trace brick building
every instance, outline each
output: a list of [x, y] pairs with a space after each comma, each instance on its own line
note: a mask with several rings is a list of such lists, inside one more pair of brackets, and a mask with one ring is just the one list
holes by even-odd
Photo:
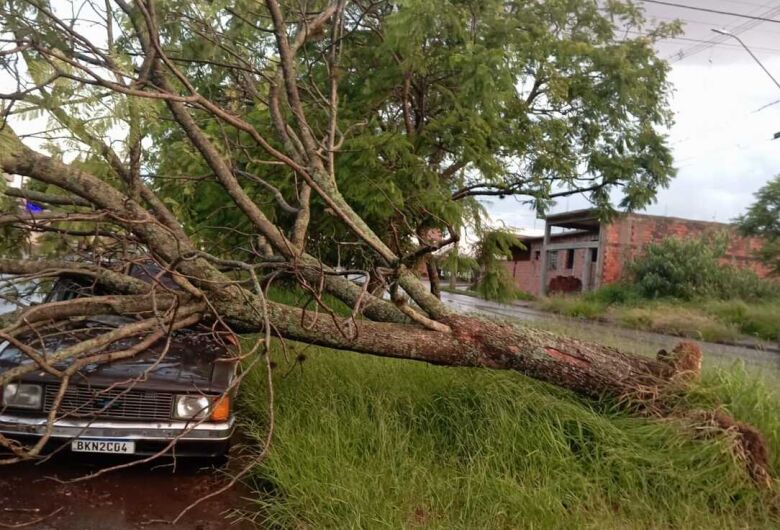
[[594, 210], [580, 210], [547, 216], [545, 226], [545, 236], [532, 237], [520, 236], [527, 249], [515, 249], [512, 259], [503, 263], [519, 288], [536, 296], [556, 291], [573, 292], [592, 290], [620, 279], [630, 261], [639, 256], [646, 245], [671, 237], [683, 238], [725, 231], [730, 234], [729, 245], [723, 260], [736, 266], [753, 269], [760, 277], [769, 275], [769, 269], [753, 256], [762, 243], [760, 239], [739, 236], [732, 225], [676, 218], [638, 214], [622, 214], [605, 225], [599, 221]]

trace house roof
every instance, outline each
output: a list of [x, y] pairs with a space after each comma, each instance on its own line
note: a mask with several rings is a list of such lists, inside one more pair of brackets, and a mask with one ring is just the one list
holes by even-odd
[[[592, 233], [592, 230], [571, 230], [571, 231], [556, 233], [552, 233], [550, 236], [551, 240], [575, 236], [583, 234]], [[524, 243], [529, 242], [538, 241], [542, 241], [545, 237], [541, 235], [537, 236], [528, 236], [518, 235], [517, 238]]]
[[590, 209], [584, 209], [550, 215], [546, 217], [547, 224], [558, 227], [582, 230], [591, 230], [599, 227], [600, 223], [597, 210], [592, 208]]
[[[556, 227], [591, 230], [599, 227], [600, 223], [597, 209], [593, 208], [589, 208], [549, 215], [545, 218], [547, 223]], [[687, 222], [705, 223], [713, 225], [731, 226], [731, 223], [724, 223], [720, 222], [671, 216], [665, 216], [642, 213], [630, 212], [618, 212], [617, 216], [628, 216], [682, 221]]]

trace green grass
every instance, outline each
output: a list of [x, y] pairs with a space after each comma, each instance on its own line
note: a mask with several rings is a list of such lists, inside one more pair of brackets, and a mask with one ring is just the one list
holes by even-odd
[[607, 288], [584, 295], [553, 296], [541, 300], [536, 304], [539, 309], [571, 317], [612, 322], [625, 327], [716, 342], [735, 342], [749, 337], [770, 341], [780, 340], [780, 301], [746, 302], [739, 300], [718, 301], [714, 300], [701, 300], [688, 302], [673, 300], [644, 300], [630, 296], [619, 296], [620, 290], [615, 290], [616, 294]]
[[[271, 456], [253, 472], [257, 514], [263, 528], [313, 528], [548, 529], [569, 528], [618, 529], [779, 528], [780, 519], [746, 477], [723, 440], [697, 440], [676, 422], [641, 419], [610, 410], [605, 404], [584, 401], [567, 392], [512, 373], [439, 367], [288, 344], [294, 350], [305, 351], [307, 359], [301, 367], [290, 370], [276, 354], [280, 366], [275, 370], [276, 434]], [[718, 398], [741, 419], [752, 422], [768, 434], [774, 454], [774, 472], [780, 471], [778, 401], [760, 380], [736, 366], [726, 370], [709, 369], [698, 399], [707, 402]], [[248, 435], [261, 441], [265, 426], [265, 374], [258, 368], [245, 382], [241, 394]]]
[[[462, 289], [452, 288], [448, 286], [442, 286], [441, 290], [446, 292], [468, 296], [475, 298], [486, 299], [480, 292], [472, 289]], [[536, 297], [527, 292], [517, 288], [515, 288], [508, 292], [510, 299], [509, 301], [531, 301], [536, 300]]]
[[543, 310], [566, 316], [577, 318], [596, 319], [603, 319], [609, 306], [601, 301], [589, 300], [583, 297], [575, 296], [551, 296], [540, 301], [537, 307]]
[[708, 314], [716, 316], [720, 320], [736, 327], [743, 334], [780, 342], [780, 301], [753, 303], [749, 304], [742, 301], [732, 301], [724, 302], [720, 301], [707, 304], [704, 309]]
[[698, 307], [671, 303], [648, 304], [644, 307], [611, 307], [607, 318], [626, 327], [713, 342], [736, 342], [742, 338], [742, 334], [737, 326], [708, 314]]

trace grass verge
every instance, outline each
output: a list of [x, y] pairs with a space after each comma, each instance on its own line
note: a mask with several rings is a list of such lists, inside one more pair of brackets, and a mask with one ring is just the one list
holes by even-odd
[[[780, 520], [732, 457], [725, 441], [697, 440], [677, 423], [635, 418], [580, 399], [567, 392], [513, 373], [428, 366], [412, 362], [368, 357], [318, 348], [305, 348], [306, 362], [290, 371], [280, 364], [275, 377], [277, 416], [275, 444], [268, 459], [254, 471], [257, 507], [264, 528], [414, 528], [447, 529], [556, 528], [640, 529], [778, 528]], [[719, 399], [741, 419], [753, 423], [769, 436], [777, 473], [780, 430], [777, 401], [762, 382], [738, 367], [727, 370], [709, 369], [699, 399]], [[249, 436], [262, 437], [265, 422], [264, 375], [260, 369], [247, 380], [240, 394]]]
[[740, 300], [702, 300], [686, 302], [675, 300], [648, 300], [630, 299], [623, 302], [613, 302], [597, 293], [582, 295], [554, 296], [540, 300], [536, 305], [539, 309], [571, 317], [611, 322], [625, 327], [715, 342], [736, 342], [746, 338], [755, 338], [767, 341], [780, 341], [780, 301], [770, 301], [746, 303]]
[[[454, 294], [458, 294], [487, 300], [480, 292], [472, 289], [460, 289], [447, 286], [442, 286], [440, 290]], [[524, 301], [531, 301], [536, 300], [536, 297], [520, 289], [515, 289], [509, 292], [509, 296], [511, 300]]]

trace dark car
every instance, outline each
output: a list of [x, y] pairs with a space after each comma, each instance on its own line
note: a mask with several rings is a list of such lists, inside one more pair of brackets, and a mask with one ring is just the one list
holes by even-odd
[[[236, 422], [231, 405], [235, 392], [232, 387], [237, 362], [230, 346], [230, 334], [216, 335], [213, 330], [203, 325], [174, 332], [167, 348], [164, 341], [130, 359], [83, 367], [71, 380], [57, 409], [56, 418], [52, 426], [50, 447], [66, 447], [68, 451], [130, 455], [153, 455], [171, 446], [165, 453], [178, 457], [221, 457], [226, 453]], [[35, 442], [47, 430], [47, 416], [54, 406], [60, 386], [60, 379], [44, 370], [36, 370], [3, 387], [0, 405], [0, 434], [24, 442]], [[127, 317], [104, 315], [75, 322], [42, 335], [35, 333], [22, 338], [32, 346], [49, 354], [96, 334], [108, 331], [133, 320]], [[55, 282], [45, 301], [57, 301], [98, 294], [91, 286], [68, 279]], [[33, 360], [8, 342], [0, 342], [0, 373]], [[134, 276], [148, 280], [154, 275], [147, 266], [136, 266], [132, 272]], [[128, 339], [111, 345], [114, 350], [127, 348], [139, 339]]]

